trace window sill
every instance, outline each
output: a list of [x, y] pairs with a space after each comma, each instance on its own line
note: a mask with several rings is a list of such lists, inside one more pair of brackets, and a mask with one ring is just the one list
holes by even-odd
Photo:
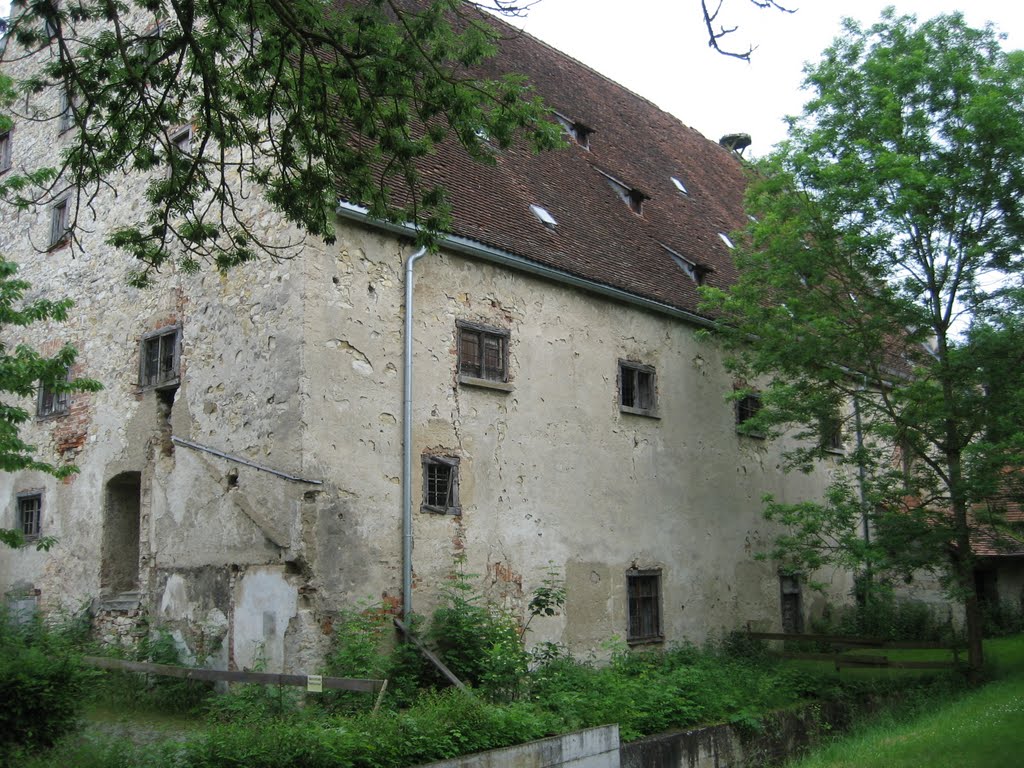
[[441, 515], [460, 516], [462, 512], [461, 507], [437, 507], [423, 504], [425, 505], [421, 505], [420, 511], [427, 514]]
[[756, 440], [763, 441], [767, 439], [767, 435], [763, 433], [752, 432], [748, 432], [737, 429], [737, 435], [742, 438], [747, 438]]
[[68, 415], [69, 411], [67, 409], [62, 411], [45, 414], [37, 414], [35, 418], [39, 422], [44, 422], [60, 418]]
[[632, 647], [634, 646], [662, 644], [664, 643], [664, 636], [662, 635], [657, 636], [638, 638], [633, 638], [627, 639], [627, 644]]
[[514, 391], [514, 386], [508, 382], [479, 378], [470, 376], [463, 374], [459, 374], [457, 380], [459, 384], [468, 386], [494, 390], [509, 393]]
[[54, 252], [62, 249], [70, 245], [70, 237], [66, 237], [61, 240], [56, 242], [49, 245], [46, 252]]
[[654, 419], [661, 419], [660, 415], [654, 410], [637, 408], [621, 405], [619, 407], [620, 412], [635, 415], [642, 416]]

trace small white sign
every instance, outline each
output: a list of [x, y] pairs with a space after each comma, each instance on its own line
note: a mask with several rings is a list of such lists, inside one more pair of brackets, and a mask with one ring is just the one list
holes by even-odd
[[310, 692], [323, 693], [323, 680], [322, 675], [309, 675], [307, 678], [307, 691]]

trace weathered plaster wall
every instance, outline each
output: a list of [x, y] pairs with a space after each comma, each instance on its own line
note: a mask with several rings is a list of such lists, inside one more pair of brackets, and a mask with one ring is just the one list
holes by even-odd
[[[460, 553], [491, 595], [520, 612], [551, 563], [566, 576], [570, 593], [564, 616], [533, 622], [531, 639], [566, 642], [577, 650], [593, 649], [626, 629], [626, 570], [632, 567], [662, 569], [664, 624], [668, 640], [700, 640], [751, 621], [764, 628], [779, 626], [779, 583], [773, 564], [754, 561], [769, 532], [759, 510], [765, 492], [787, 501], [821, 493], [829, 466], [810, 476], [782, 475], [777, 447], [736, 434], [733, 407], [723, 399], [732, 386], [715, 346], [697, 341], [693, 329], [677, 321], [452, 254], [429, 255], [417, 265], [414, 329], [414, 551], [416, 611], [428, 612]], [[310, 407], [307, 454], [328, 458], [323, 470], [336, 473], [319, 499], [315, 583], [325, 601], [400, 598], [400, 460], [402, 262], [411, 251], [388, 236], [341, 224], [337, 251], [307, 262], [309, 286], [306, 314]], [[509, 330], [511, 393], [456, 383], [456, 320], [477, 322]], [[421, 512], [420, 455], [429, 451], [459, 456], [461, 516]], [[623, 413], [618, 408], [617, 360], [631, 358], [657, 368], [658, 419]], [[844, 597], [849, 585], [844, 574], [826, 574], [836, 597]], [[807, 594], [804, 609], [820, 608], [820, 601]]]

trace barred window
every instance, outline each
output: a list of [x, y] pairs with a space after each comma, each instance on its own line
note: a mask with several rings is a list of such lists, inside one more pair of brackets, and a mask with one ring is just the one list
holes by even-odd
[[69, 406], [69, 393], [65, 392], [58, 392], [51, 388], [41, 383], [38, 390], [37, 409], [37, 416], [42, 418], [59, 415], [67, 413]]
[[458, 490], [458, 479], [459, 459], [455, 457], [431, 456], [423, 456], [423, 498], [422, 509], [426, 511], [439, 512], [447, 514], [460, 514]]
[[[760, 393], [749, 393], [736, 402], [736, 426], [741, 428], [758, 414], [762, 407], [762, 399]], [[744, 434], [754, 437], [764, 437], [760, 433], [750, 431], [748, 427], [747, 429], [739, 429]]]

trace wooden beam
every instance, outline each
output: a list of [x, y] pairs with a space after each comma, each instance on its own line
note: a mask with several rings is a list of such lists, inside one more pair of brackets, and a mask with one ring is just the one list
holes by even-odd
[[441, 673], [450, 682], [461, 690], [469, 692], [467, 686], [453, 673], [448, 669], [446, 665], [415, 636], [411, 633], [402, 620], [396, 617], [393, 621], [396, 626], [403, 634], [408, 639], [415, 644], [420, 651]]

